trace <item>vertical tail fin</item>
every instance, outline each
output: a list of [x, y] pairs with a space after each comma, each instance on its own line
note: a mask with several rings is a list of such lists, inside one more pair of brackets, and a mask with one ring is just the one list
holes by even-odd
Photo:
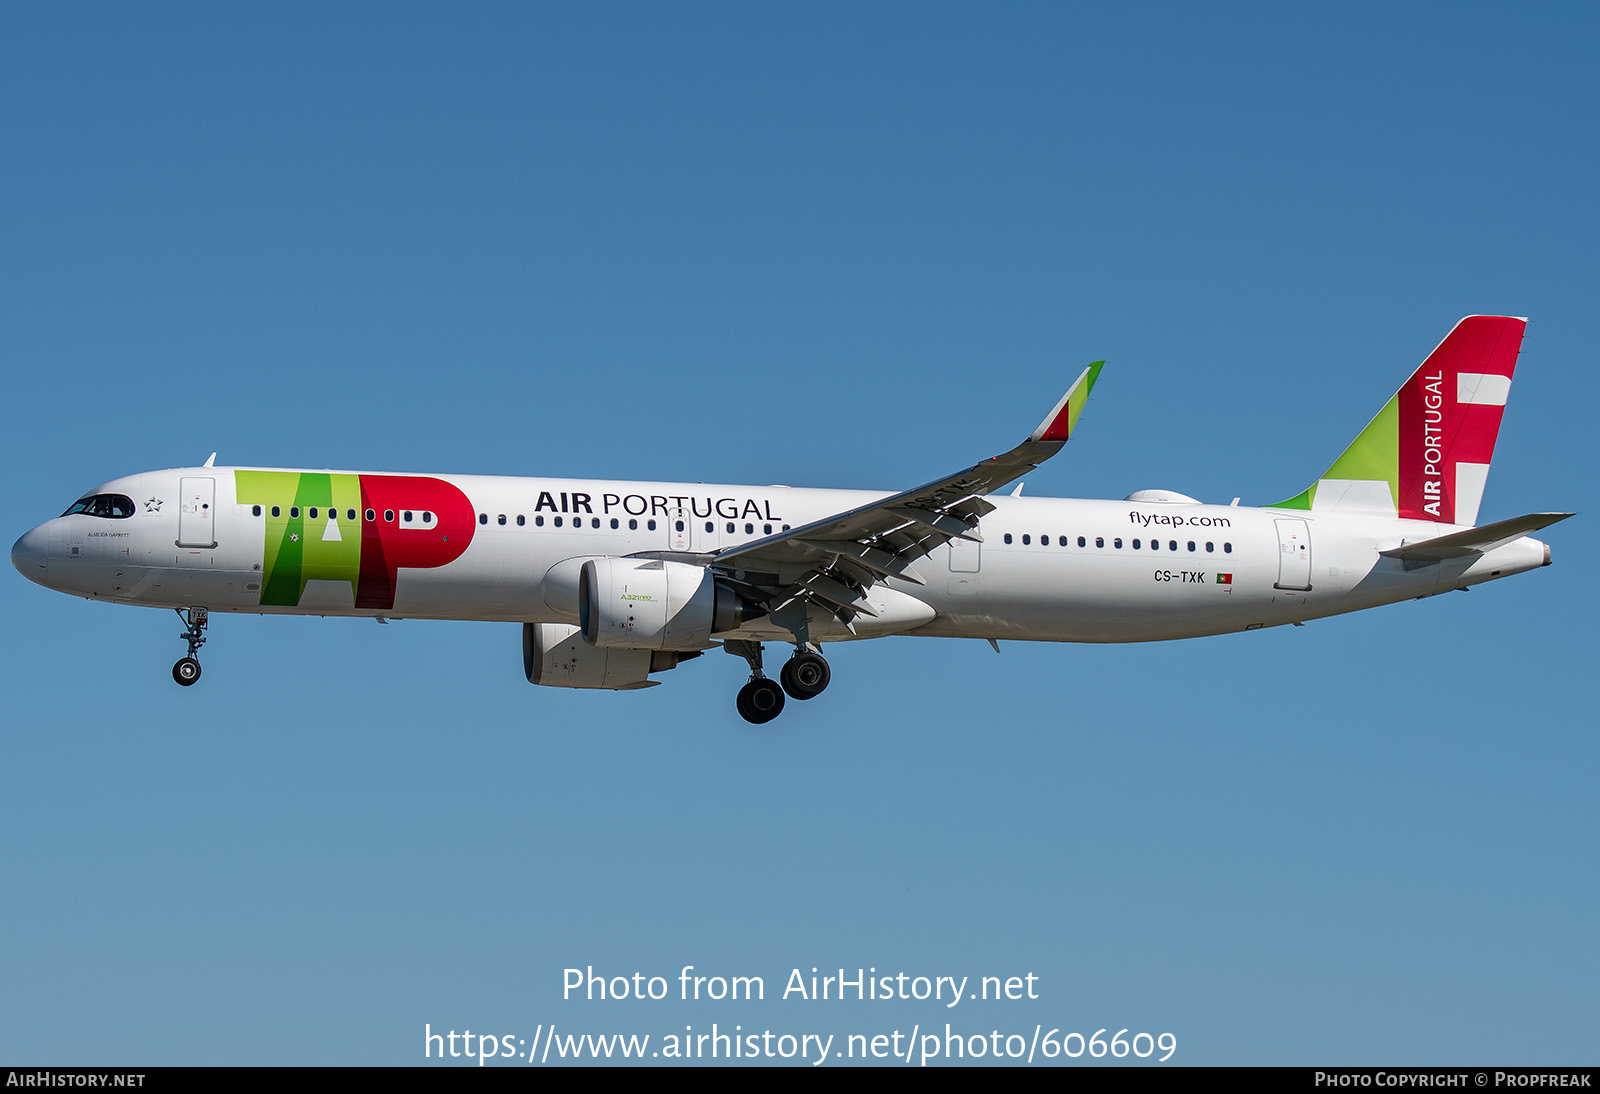
[[1273, 507], [1387, 515], [1459, 525], [1475, 524], [1526, 322], [1522, 317], [1471, 316], [1462, 319], [1326, 472], [1306, 491]]

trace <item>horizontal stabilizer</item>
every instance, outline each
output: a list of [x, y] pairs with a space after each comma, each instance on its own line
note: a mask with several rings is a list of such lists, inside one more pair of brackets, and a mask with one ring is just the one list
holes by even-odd
[[1536, 513], [1505, 520], [1380, 552], [1383, 556], [1402, 560], [1412, 564], [1422, 564], [1487, 552], [1574, 515], [1570, 513]]

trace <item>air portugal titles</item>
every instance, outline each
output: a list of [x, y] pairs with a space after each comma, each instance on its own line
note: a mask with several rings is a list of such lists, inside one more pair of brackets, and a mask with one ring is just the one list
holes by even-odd
[[703, 519], [715, 516], [731, 520], [745, 519], [771, 522], [783, 519], [773, 513], [771, 501], [767, 499], [681, 495], [658, 495], [601, 493], [599, 503], [594, 502], [594, 495], [586, 492], [541, 490], [533, 510], [535, 514], [548, 513], [597, 515], [595, 505], [599, 505], [599, 515], [625, 514], [632, 517], [648, 516], [667, 518], [679, 510], [685, 515]]
[[474, 508], [464, 493], [452, 484], [432, 477], [259, 471], [234, 471], [239, 503], [259, 507], [265, 519], [260, 604], [271, 606], [297, 607], [310, 580], [346, 582], [352, 587], [355, 609], [393, 609], [398, 568], [442, 567], [460, 557], [472, 541], [476, 527]]

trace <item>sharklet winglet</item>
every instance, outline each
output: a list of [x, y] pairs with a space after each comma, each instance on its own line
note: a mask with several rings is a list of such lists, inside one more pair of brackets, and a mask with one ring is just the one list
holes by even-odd
[[1052, 441], [1063, 442], [1068, 440], [1104, 365], [1104, 359], [1091, 363], [1078, 377], [1044, 420], [1030, 436], [1029, 441]]

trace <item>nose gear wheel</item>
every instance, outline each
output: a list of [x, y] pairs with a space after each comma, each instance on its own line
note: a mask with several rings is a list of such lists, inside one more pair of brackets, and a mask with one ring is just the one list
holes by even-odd
[[188, 643], [188, 654], [173, 665], [172, 676], [176, 683], [183, 686], [192, 686], [201, 677], [201, 667], [197, 657], [198, 650], [206, 641], [204, 633], [209, 621], [208, 609], [196, 606], [187, 610], [175, 609], [185, 625], [185, 630], [179, 637]]

